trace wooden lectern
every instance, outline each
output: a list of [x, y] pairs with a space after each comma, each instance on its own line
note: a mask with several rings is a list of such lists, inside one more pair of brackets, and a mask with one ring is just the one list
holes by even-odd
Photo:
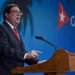
[[35, 72], [44, 72], [44, 75], [65, 75], [65, 72], [70, 72], [75, 71], [75, 54], [71, 53], [70, 53], [67, 51], [62, 49], [58, 49], [58, 51], [57, 49], [52, 58], [45, 62], [40, 64], [36, 64], [25, 67], [17, 67], [11, 70], [11, 73], [12, 75], [21, 74]]

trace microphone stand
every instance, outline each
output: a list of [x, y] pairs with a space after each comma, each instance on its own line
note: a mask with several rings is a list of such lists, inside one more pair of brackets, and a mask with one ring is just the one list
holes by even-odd
[[52, 46], [56, 49], [57, 49], [57, 46], [52, 43], [51, 43], [43, 38], [44, 37], [40, 37], [36, 36], [35, 38], [43, 41]]

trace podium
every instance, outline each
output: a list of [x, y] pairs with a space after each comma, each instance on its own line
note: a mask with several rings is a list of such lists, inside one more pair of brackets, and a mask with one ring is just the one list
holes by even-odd
[[14, 75], [19, 74], [30, 73], [43, 72], [44, 72], [44, 75], [65, 75], [65, 72], [71, 72], [75, 71], [75, 54], [73, 53], [68, 52], [67, 50], [60, 49], [56, 50], [57, 51], [53, 54], [52, 58], [51, 58], [45, 62], [40, 64], [36, 64], [24, 67], [17, 67], [11, 70], [11, 74]]

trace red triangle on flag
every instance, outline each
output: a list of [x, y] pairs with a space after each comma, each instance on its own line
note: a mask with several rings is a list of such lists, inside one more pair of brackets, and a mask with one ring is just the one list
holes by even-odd
[[61, 3], [59, 1], [59, 7], [58, 20], [58, 28], [60, 28], [66, 23], [69, 21], [69, 17], [68, 16]]

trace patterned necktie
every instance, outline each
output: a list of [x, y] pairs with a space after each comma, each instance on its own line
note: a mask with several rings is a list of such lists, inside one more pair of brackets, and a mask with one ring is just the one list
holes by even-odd
[[13, 28], [13, 30], [20, 41], [20, 37], [18, 32], [16, 28]]

